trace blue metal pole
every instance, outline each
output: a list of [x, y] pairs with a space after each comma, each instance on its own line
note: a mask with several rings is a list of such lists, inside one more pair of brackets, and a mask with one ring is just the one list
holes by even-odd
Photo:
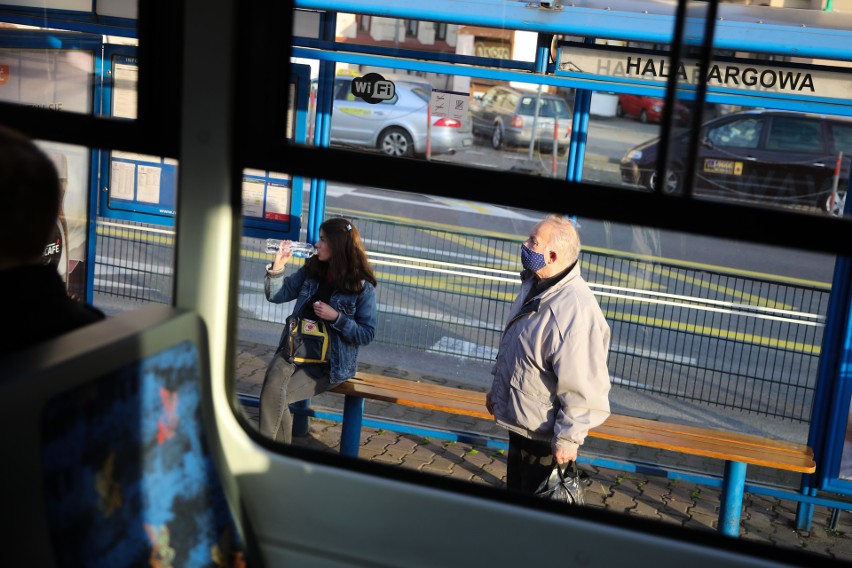
[[[321, 62], [318, 80], [314, 139], [317, 144], [324, 147], [328, 147], [330, 138], [331, 113], [334, 83], [334, 63]], [[312, 178], [310, 184], [310, 191], [309, 206], [307, 215], [306, 240], [314, 244], [319, 238], [319, 227], [323, 221], [325, 205], [326, 180]], [[309, 430], [310, 418], [307, 413], [299, 413], [294, 416], [293, 423], [293, 436], [305, 436]], [[334, 13], [323, 14], [322, 33], [324, 39], [333, 41], [335, 36], [336, 17]], [[310, 399], [302, 401], [296, 402], [295, 406], [301, 409], [310, 409]]]
[[[581, 181], [588, 130], [588, 123], [593, 92], [586, 89], [575, 90], [570, 148], [568, 154], [569, 158], [566, 181]], [[595, 44], [594, 38], [586, 38], [585, 44]]]
[[[843, 386], [840, 382], [840, 368], [847, 328], [852, 317], [852, 284], [852, 258], [838, 257], [835, 266], [822, 343], [808, 443], [813, 450], [818, 474], [807, 474], [802, 477], [801, 490], [802, 495], [816, 496], [819, 487], [824, 485], [831, 477], [832, 461], [839, 447], [830, 447], [831, 433], [835, 433], [834, 439], [843, 440], [847, 423], [848, 397], [839, 396]], [[810, 530], [814, 509], [813, 503], [800, 502], [796, 519], [797, 529]], [[852, 207], [847, 202], [843, 214], [847, 217], [852, 215]], [[852, 188], [852, 180], [849, 181], [847, 192]], [[830, 423], [833, 416], [835, 421]]]
[[345, 396], [343, 418], [341, 430], [341, 437], [340, 454], [345, 456], [354, 457], [358, 457], [358, 453], [360, 445], [360, 435], [363, 419], [364, 399], [359, 397]]
[[577, 148], [574, 169], [574, 181], [578, 182], [582, 180], [582, 175], [584, 164], [585, 151], [587, 143], [590, 109], [593, 92], [588, 90], [583, 90], [583, 103], [580, 114], [580, 127], [577, 138]]
[[[807, 502], [799, 502], [798, 505], [796, 519], [796, 526], [797, 530], [804, 530], [809, 531], [811, 528], [813, 518], [814, 504]], [[801, 491], [803, 495], [815, 497], [817, 495], [818, 489], [811, 487], [813, 488], [805, 488]]]
[[747, 464], [740, 462], [726, 461], [718, 525], [718, 531], [728, 536], [738, 537], [745, 483]]

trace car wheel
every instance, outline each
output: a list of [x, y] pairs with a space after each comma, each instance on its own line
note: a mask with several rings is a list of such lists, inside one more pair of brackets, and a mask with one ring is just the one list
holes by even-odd
[[616, 112], [616, 116], [619, 117], [623, 117], [624, 115], [622, 104], [619, 102], [618, 104], [617, 102]]
[[412, 156], [414, 151], [413, 141], [411, 137], [405, 130], [395, 127], [391, 127], [382, 132], [379, 137], [378, 143], [378, 147], [384, 154], [395, 157]]
[[647, 123], [648, 121], [648, 117], [647, 112], [643, 109], [640, 113], [639, 117], [639, 121], [642, 123]]
[[492, 132], [491, 140], [491, 144], [493, 149], [498, 150], [502, 148], [503, 144], [503, 129], [501, 123], [496, 123]]
[[846, 195], [846, 190], [838, 189], [835, 197], [832, 199], [832, 193], [829, 191], [828, 195], [824, 198], [822, 205], [822, 210], [833, 216], [842, 216], [844, 211]]
[[[663, 184], [662, 193], [670, 195], [680, 193], [680, 174], [676, 171], [672, 169], [667, 169], [665, 175], [665, 183]], [[657, 172], [655, 171], [650, 174], [648, 186], [651, 190], [656, 191], [657, 183]]]

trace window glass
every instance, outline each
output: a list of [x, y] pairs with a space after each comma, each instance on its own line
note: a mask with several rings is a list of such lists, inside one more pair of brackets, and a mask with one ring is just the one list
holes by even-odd
[[405, 28], [407, 36], [418, 36], [419, 23], [417, 20], [405, 20]]
[[852, 154], [852, 124], [844, 125], [832, 122], [831, 127], [834, 151], [840, 151], [847, 155]]
[[430, 101], [430, 90], [426, 87], [418, 86], [414, 86], [411, 88], [411, 92], [418, 97], [423, 101], [427, 103]]
[[499, 105], [506, 110], [514, 112], [516, 110], [520, 96], [515, 93], [506, 93], [499, 103]]
[[823, 143], [822, 123], [818, 120], [782, 117], [775, 117], [772, 122], [771, 128], [768, 134], [766, 145], [768, 149], [787, 151], [819, 153], [824, 152]]
[[570, 118], [570, 110], [568, 104], [564, 99], [546, 97], [541, 99], [539, 111], [541, 116], [551, 117], [566, 118]]
[[714, 144], [721, 146], [728, 146], [740, 148], [757, 148], [760, 140], [760, 136], [763, 126], [763, 121], [758, 119], [750, 118], [747, 118], [727, 123], [717, 128], [710, 129], [708, 132], [708, 138]]
[[448, 28], [447, 24], [443, 23], [435, 23], [435, 38], [438, 40], [447, 40], [447, 32]]

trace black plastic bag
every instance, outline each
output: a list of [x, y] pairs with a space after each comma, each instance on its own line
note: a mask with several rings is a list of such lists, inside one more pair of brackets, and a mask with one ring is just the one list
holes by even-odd
[[588, 483], [588, 476], [577, 468], [576, 462], [571, 461], [561, 465], [555, 463], [549, 475], [534, 492], [536, 496], [555, 500], [574, 505], [585, 505], [585, 487]]

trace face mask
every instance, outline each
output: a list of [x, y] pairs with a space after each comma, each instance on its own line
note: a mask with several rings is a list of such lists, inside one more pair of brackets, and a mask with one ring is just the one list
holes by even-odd
[[546, 266], [545, 256], [541, 253], [534, 251], [522, 244], [521, 249], [521, 260], [523, 268], [536, 272]]

